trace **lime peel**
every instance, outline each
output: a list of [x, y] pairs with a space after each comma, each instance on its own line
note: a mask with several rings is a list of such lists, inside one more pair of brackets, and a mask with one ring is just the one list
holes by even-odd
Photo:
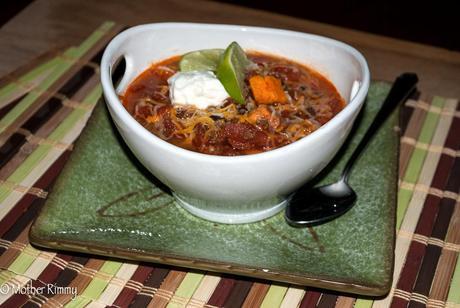
[[179, 67], [180, 71], [184, 72], [195, 71], [216, 71], [219, 62], [225, 49], [205, 49], [203, 50], [193, 51], [183, 55], [179, 63]]
[[246, 68], [252, 63], [247, 57], [244, 51], [237, 42], [232, 42], [225, 51], [218, 64], [216, 72], [217, 77], [223, 85], [225, 89], [232, 98], [239, 103], [243, 104], [245, 103], [244, 94], [244, 84]]

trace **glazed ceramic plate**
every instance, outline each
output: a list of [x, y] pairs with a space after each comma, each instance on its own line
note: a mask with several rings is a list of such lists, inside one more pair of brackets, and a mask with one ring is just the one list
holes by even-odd
[[[398, 117], [395, 113], [379, 132], [355, 166], [350, 181], [359, 196], [356, 205], [343, 216], [329, 223], [313, 228], [293, 228], [286, 224], [282, 213], [260, 222], [240, 225], [229, 225], [212, 223], [193, 216], [176, 204], [166, 188], [149, 174], [129, 151], [117, 134], [103, 104], [99, 103], [79, 140], [66, 166], [57, 181], [41, 213], [31, 229], [30, 237], [34, 244], [45, 247], [162, 263], [198, 269], [231, 273], [297, 284], [368, 295], [383, 295], [389, 290], [392, 279], [399, 138], [396, 129]], [[315, 179], [315, 183], [331, 182], [337, 179], [342, 167], [373, 118], [389, 88], [387, 84], [375, 83], [371, 86], [365, 107], [349, 140], [326, 170]]]

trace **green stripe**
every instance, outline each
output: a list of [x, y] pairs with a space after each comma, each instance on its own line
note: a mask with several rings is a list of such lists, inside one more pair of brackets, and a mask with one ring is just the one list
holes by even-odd
[[[403, 181], [407, 183], [416, 184], [425, 161], [428, 151], [417, 148], [415, 148], [412, 154], [404, 176]], [[432, 113], [428, 113], [422, 126], [418, 141], [428, 144], [430, 144], [436, 130], [437, 125], [439, 121], [440, 114]], [[413, 191], [404, 190], [400, 190], [398, 194], [397, 219], [397, 229], [399, 230], [404, 217], [413, 194]], [[432, 102], [432, 105], [441, 108], [445, 105], [445, 100], [439, 97], [435, 97]]]
[[[56, 57], [36, 67], [19, 78], [17, 80], [22, 83], [26, 83], [30, 82], [35, 79], [43, 73], [55, 68], [58, 61]], [[18, 89], [19, 85], [11, 83], [6, 85], [0, 89], [0, 101], [9, 96]]]
[[[84, 291], [73, 300], [66, 304], [65, 307], [84, 307], [89, 303], [98, 299], [108, 285], [110, 281], [105, 280], [95, 276], [87, 286]], [[122, 262], [110, 261], [105, 261], [105, 262], [100, 269], [99, 272], [114, 276], [123, 264]]]
[[371, 308], [374, 301], [370, 300], [371, 299], [367, 299], [357, 298], [355, 304], [353, 307], [354, 308]]
[[7, 270], [3, 270], [5, 269], [1, 270], [2, 275], [0, 275], [0, 286], [9, 281], [15, 274]]
[[398, 203], [397, 210], [397, 215], [396, 213], [397, 219], [397, 229], [399, 229], [403, 218], [407, 209], [407, 207], [410, 202], [412, 195], [412, 191], [410, 190], [406, 190], [400, 189], [398, 193], [397, 200], [397, 205]]
[[106, 261], [100, 269], [99, 272], [101, 272], [110, 275], [115, 275], [123, 264], [122, 262], [114, 261]]
[[[418, 140], [423, 143], [430, 143], [433, 135], [433, 131], [435, 130], [437, 122], [437, 118], [439, 118], [440, 114], [438, 113], [430, 113], [426, 116], [436, 118], [436, 120], [428, 120], [424, 122], [428, 123], [422, 128], [419, 139]], [[438, 97], [434, 97], [431, 104], [432, 106], [437, 107], [442, 109], [444, 106], [446, 102], [444, 98]]]
[[[56, 58], [56, 68], [40, 85], [40, 86], [36, 88], [43, 91], [48, 89], [57, 80], [75, 63], [75, 60], [81, 57], [93, 46], [97, 43], [114, 24], [113, 22], [106, 22], [88, 37], [79, 47], [70, 49], [65, 52], [64, 55], [67, 59], [63, 60], [62, 58]], [[9, 126], [23, 113], [31, 106], [40, 95], [38, 93], [32, 92], [25, 97], [5, 116], [0, 121], [0, 134]]]
[[83, 55], [85, 53], [93, 47], [110, 29], [114, 27], [115, 23], [111, 21], [106, 21], [108, 22], [105, 22], [97, 29], [86, 39], [83, 41], [77, 49], [78, 49], [79, 54]]
[[[186, 275], [179, 286], [176, 290], [174, 296], [178, 296], [181, 299], [190, 299], [203, 278], [205, 274], [190, 272], [186, 274]], [[166, 306], [169, 308], [175, 308], [184, 307], [184, 305], [176, 302], [171, 303], [171, 302]]]
[[[26, 159], [10, 176], [7, 180], [16, 183], [21, 183], [44, 157], [50, 152], [53, 147], [50, 145], [42, 144], [35, 149]], [[59, 141], [68, 134], [78, 121], [80, 121], [87, 111], [80, 109], [74, 109], [64, 120], [50, 135], [48, 139], [55, 141]], [[91, 92], [82, 102], [84, 104], [92, 105], [96, 104], [101, 95], [102, 90], [99, 84]], [[8, 187], [0, 187], [0, 202], [4, 201], [11, 191]]]
[[[81, 295], [82, 297], [89, 298], [93, 300], [97, 300], [104, 290], [109, 283], [109, 281], [102, 279], [98, 277], [94, 277], [92, 281], [90, 282]], [[122, 264], [121, 262], [110, 261], [106, 261], [103, 265], [99, 271], [100, 272], [113, 276], [118, 271]]]
[[288, 287], [277, 285], [271, 285], [260, 307], [263, 308], [268, 308], [279, 307], [281, 304], [286, 292], [287, 292]]
[[[413, 184], [416, 184], [421, 168], [422, 165], [423, 167], [424, 160], [427, 153], [427, 151], [423, 149], [417, 148], [415, 148], [412, 153], [412, 157], [408, 165], [406, 173], [404, 179], [405, 182]], [[431, 115], [427, 117], [428, 119], [429, 120], [433, 120], [433, 117], [437, 116], [434, 114], [429, 114]], [[435, 130], [430, 131], [433, 133], [434, 131]]]
[[358, 298], [355, 303], [354, 308], [371, 308], [373, 304], [373, 301], [371, 300]]
[[455, 270], [452, 278], [448, 295], [447, 300], [447, 302], [456, 303], [456, 304], [460, 304], [460, 258], [457, 258], [457, 262]]
[[68, 302], [64, 307], [69, 308], [81, 308], [87, 306], [91, 301], [91, 299], [82, 297], [81, 296], [77, 296], [76, 298]]
[[33, 248], [29, 243], [22, 252], [15, 259], [8, 269], [9, 270], [15, 273], [20, 274], [24, 274], [26, 271], [35, 260], [40, 253], [37, 249]]

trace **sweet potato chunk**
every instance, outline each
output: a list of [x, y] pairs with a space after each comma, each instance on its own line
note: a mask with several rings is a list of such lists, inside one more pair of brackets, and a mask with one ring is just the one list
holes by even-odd
[[287, 99], [282, 87], [280, 80], [272, 76], [263, 76], [257, 75], [250, 78], [249, 81], [250, 86], [255, 99], [258, 104], [265, 104], [280, 103], [282, 104], [287, 103]]

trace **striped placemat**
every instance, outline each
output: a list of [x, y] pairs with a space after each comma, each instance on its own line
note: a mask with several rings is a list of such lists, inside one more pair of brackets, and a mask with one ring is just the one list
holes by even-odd
[[305, 288], [235, 276], [195, 271], [154, 264], [128, 262], [85, 255], [39, 250], [29, 244], [28, 233], [31, 223], [45, 200], [50, 186], [63, 166], [92, 109], [101, 96], [98, 65], [104, 45], [122, 28], [112, 23], [105, 23], [80, 45], [61, 52], [52, 52], [0, 80], [0, 305], [7, 307], [65, 306], [72, 307], [127, 307], [331, 307], [460, 307], [460, 264], [457, 260], [460, 249], [460, 157], [459, 153], [460, 107], [458, 100], [426, 96], [408, 101], [403, 108], [401, 125], [400, 186], [398, 197], [397, 234], [393, 288], [388, 296], [378, 299], [362, 298], [315, 289]]

